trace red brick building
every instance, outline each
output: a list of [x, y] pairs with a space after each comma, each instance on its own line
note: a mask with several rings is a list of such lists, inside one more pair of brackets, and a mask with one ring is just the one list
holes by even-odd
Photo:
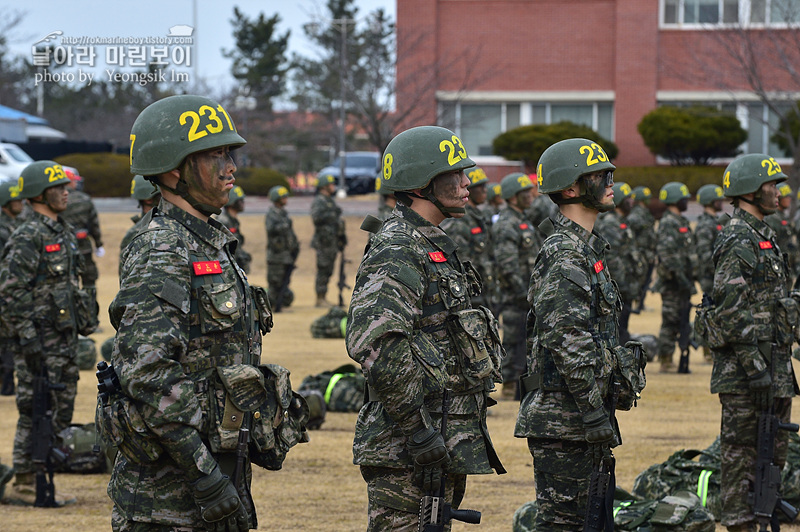
[[[734, 112], [750, 135], [742, 151], [782, 154], [770, 140], [769, 123], [776, 124], [776, 115], [754, 95], [740, 65], [729, 58], [733, 43], [744, 38], [762, 59], [757, 65], [772, 91], [782, 91], [795, 100], [800, 98], [800, 86], [777, 62], [778, 51], [769, 43], [780, 33], [799, 43], [797, 25], [788, 25], [785, 20], [800, 22], [800, 0], [397, 0], [398, 67], [397, 72], [397, 107], [406, 117], [403, 127], [436, 123], [455, 130], [472, 155], [492, 155], [491, 140], [502, 132], [527, 124], [554, 123], [565, 120], [588, 125], [620, 146], [617, 165], [653, 165], [657, 161], [644, 144], [636, 128], [642, 117], [657, 106], [703, 104]], [[795, 55], [791, 60], [800, 69], [798, 46], [789, 46]]]

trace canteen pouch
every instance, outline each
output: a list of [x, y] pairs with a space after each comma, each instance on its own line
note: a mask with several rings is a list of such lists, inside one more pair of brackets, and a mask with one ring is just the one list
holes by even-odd
[[489, 327], [486, 316], [481, 309], [468, 309], [453, 313], [452, 318], [447, 322], [451, 337], [459, 353], [465, 377], [474, 385], [482, 384], [484, 378], [497, 374], [498, 370], [489, 354]]
[[783, 346], [791, 345], [800, 333], [797, 329], [798, 317], [798, 303], [791, 297], [777, 299], [775, 308], [776, 314], [775, 326], [776, 330], [776, 344]]
[[99, 305], [89, 292], [82, 289], [76, 289], [74, 293], [75, 313], [76, 325], [78, 333], [82, 335], [87, 336], [94, 332], [99, 324], [98, 317], [99, 309]]
[[287, 369], [273, 363], [257, 366], [264, 378], [265, 395], [264, 400], [253, 413], [253, 427], [250, 445], [250, 456], [252, 463], [269, 470], [280, 470], [290, 448], [299, 443], [309, 442], [309, 436], [306, 428], [310, 417], [310, 410], [304, 398], [292, 390]]
[[222, 387], [216, 386], [210, 388], [212, 406], [210, 410], [211, 426], [209, 437], [210, 448], [212, 452], [236, 450], [238, 441], [239, 430], [242, 426], [246, 412], [254, 412], [266, 400], [267, 392], [264, 382], [264, 377], [257, 367], [244, 364], [238, 364], [233, 366], [217, 367], [217, 374]]
[[105, 404], [99, 396], [96, 409], [96, 428], [106, 448], [115, 447], [132, 463], [145, 464], [156, 461], [163, 454], [163, 449], [154, 434], [150, 432], [132, 400], [123, 394], [113, 394], [110, 401]]
[[644, 388], [646, 384], [646, 379], [644, 370], [646, 363], [646, 355], [642, 349], [635, 350], [621, 346], [617, 346], [613, 349], [616, 360], [616, 364], [615, 375], [618, 379], [620, 384], [619, 393], [616, 404], [616, 409], [626, 411], [630, 410], [634, 406], [640, 397], [640, 393]]

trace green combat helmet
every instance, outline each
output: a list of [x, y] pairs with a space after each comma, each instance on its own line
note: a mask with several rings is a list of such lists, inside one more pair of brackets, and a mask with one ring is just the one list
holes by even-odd
[[53, 161], [47, 160], [32, 162], [23, 170], [18, 182], [19, 196], [20, 199], [30, 199], [39, 196], [47, 189], [56, 186], [70, 183], [70, 179], [66, 175], [61, 165]]
[[230, 206], [235, 204], [236, 202], [244, 199], [245, 195], [244, 191], [241, 186], [236, 185], [230, 190], [229, 195], [229, 199], [226, 206]]
[[436, 176], [450, 172], [462, 171], [477, 165], [468, 155], [461, 140], [450, 130], [436, 126], [421, 126], [409, 129], [399, 134], [392, 139], [384, 152], [381, 181], [381, 189], [392, 193], [417, 189], [422, 189], [423, 197], [434, 204], [448, 218], [454, 213], [465, 213], [465, 207], [445, 208], [437, 198], [429, 185]]
[[619, 207], [620, 204], [627, 198], [632, 196], [632, 191], [631, 186], [624, 182], [618, 182], [613, 185], [612, 189], [614, 194], [614, 203], [615, 207]]
[[131, 197], [139, 201], [149, 200], [160, 194], [160, 191], [156, 185], [146, 179], [141, 175], [135, 175], [131, 183]]
[[20, 193], [19, 189], [18, 182], [4, 182], [0, 184], [0, 207], [5, 207], [9, 203], [16, 200], [20, 200]]
[[699, 204], [703, 206], [709, 206], [713, 201], [724, 198], [722, 187], [712, 184], [708, 184], [701, 186], [696, 195], [696, 199]]
[[778, 191], [780, 195], [781, 198], [791, 196], [793, 192], [790, 186], [787, 182], [782, 182], [778, 187]]
[[788, 178], [774, 158], [764, 154], [749, 154], [739, 157], [730, 163], [723, 174], [723, 187], [724, 195], [730, 198], [757, 192], [763, 184], [771, 181], [782, 182]]
[[632, 195], [635, 201], [641, 201], [645, 202], [649, 201], [652, 197], [652, 192], [650, 188], [646, 186], [641, 185], [634, 188], [632, 192]]
[[561, 191], [569, 187], [579, 179], [582, 175], [607, 170], [613, 171], [617, 168], [610, 162], [606, 153], [596, 142], [586, 139], [577, 138], [560, 141], [547, 148], [540, 158], [537, 167], [537, 173], [540, 193], [552, 193]]
[[668, 205], [673, 205], [678, 203], [682, 199], [691, 197], [688, 187], [684, 184], [679, 182], [670, 182], [661, 187], [659, 194], [659, 200]]
[[514, 172], [503, 177], [500, 184], [501, 188], [501, 195], [504, 200], [507, 200], [513, 197], [519, 192], [525, 191], [533, 188], [533, 183], [528, 175], [520, 172]]
[[[132, 127], [130, 137], [130, 170], [132, 174], [140, 174], [149, 180], [179, 167], [186, 157], [194, 153], [224, 147], [236, 149], [247, 143], [238, 133], [232, 119], [222, 106], [209, 98], [193, 95], [177, 95], [167, 97], [151, 104], [140, 113]], [[206, 215], [220, 214], [220, 208], [198, 202], [190, 194], [187, 182], [181, 177], [175, 189], [170, 190], [184, 199], [194, 208]]]
[[325, 174], [318, 177], [317, 182], [316, 188], [319, 189], [327, 185], [332, 184], [336, 184], [337, 182], [336, 177], [331, 174]]
[[279, 185], [271, 188], [269, 192], [269, 198], [273, 203], [278, 201], [283, 198], [290, 196], [290, 192], [285, 186]]
[[489, 180], [485, 172], [482, 168], [474, 167], [465, 172], [467, 176], [470, 180], [470, 183], [467, 188], [470, 189], [477, 186], [484, 184], [488, 184]]
[[496, 183], [487, 188], [487, 202], [491, 202], [496, 196], [502, 196], [502, 188], [500, 184]]

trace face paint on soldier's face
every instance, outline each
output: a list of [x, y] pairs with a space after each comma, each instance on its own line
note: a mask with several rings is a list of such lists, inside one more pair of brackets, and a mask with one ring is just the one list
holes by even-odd
[[23, 202], [20, 200], [13, 200], [6, 204], [5, 208], [15, 216], [21, 214], [23, 207]]
[[66, 210], [69, 192], [66, 184], [54, 186], [45, 190], [43, 194], [43, 199], [53, 212], [58, 213], [62, 212]]
[[583, 180], [586, 190], [587, 195], [594, 198], [601, 205], [613, 207], [614, 203], [613, 190], [613, 179], [607, 171], [584, 175]]
[[470, 182], [462, 170], [454, 172], [449, 172], [435, 177], [433, 183], [433, 195], [440, 201], [444, 207], [459, 207], [463, 208], [467, 203], [469, 198], [469, 192], [467, 188]]
[[470, 201], [476, 205], [481, 205], [486, 201], [487, 193], [486, 186], [487, 185], [483, 184], [472, 187], [469, 191], [469, 195]]
[[759, 206], [764, 213], [773, 213], [777, 210], [779, 199], [779, 193], [777, 188], [777, 184], [774, 180], [763, 184], [760, 189], [761, 195]]
[[224, 147], [216, 149], [200, 152], [190, 155], [183, 167], [182, 176], [189, 188], [191, 196], [201, 203], [221, 207], [227, 204], [230, 190], [233, 188], [235, 179], [233, 174], [236, 170], [236, 166], [231, 156], [230, 148]]

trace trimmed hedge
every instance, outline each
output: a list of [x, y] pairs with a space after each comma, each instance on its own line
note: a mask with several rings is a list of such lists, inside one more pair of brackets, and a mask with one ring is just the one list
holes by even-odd
[[[76, 168], [84, 180], [84, 191], [95, 197], [129, 197], [131, 192], [131, 183], [133, 176], [130, 172], [129, 156], [105, 152], [86, 154], [72, 154], [60, 156], [55, 159], [60, 164]], [[257, 196], [267, 196], [269, 191], [273, 186], [280, 185], [289, 187], [289, 183], [285, 175], [273, 169], [254, 167], [239, 168], [236, 173], [236, 184], [242, 187], [246, 194]]]

